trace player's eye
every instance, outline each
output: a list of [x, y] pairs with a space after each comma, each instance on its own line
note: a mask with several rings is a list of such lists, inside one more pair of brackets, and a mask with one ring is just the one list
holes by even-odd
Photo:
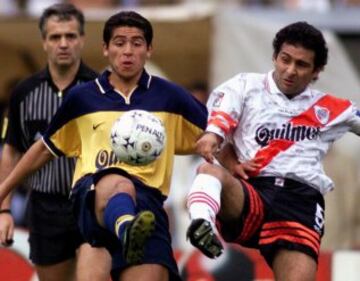
[[133, 41], [133, 45], [137, 47], [143, 46], [145, 44], [144, 40], [140, 39], [135, 40]]
[[126, 41], [122, 40], [116, 40], [112, 43], [114, 43], [114, 45], [119, 46], [119, 47], [125, 45]]
[[77, 35], [73, 33], [69, 34], [66, 34], [66, 39], [71, 40], [75, 40], [77, 37]]
[[56, 35], [50, 35], [49, 38], [50, 41], [59, 41], [61, 39], [61, 35], [60, 35], [54, 34]]
[[311, 66], [310, 64], [304, 61], [298, 61], [297, 64], [298, 67], [303, 68], [307, 68]]
[[291, 59], [287, 56], [283, 56], [285, 55], [281, 56], [280, 55], [280, 59], [282, 62], [287, 64], [290, 63]]

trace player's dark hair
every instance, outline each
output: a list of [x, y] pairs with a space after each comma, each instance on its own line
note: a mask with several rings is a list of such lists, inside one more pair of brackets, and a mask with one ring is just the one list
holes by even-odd
[[153, 37], [153, 29], [151, 23], [145, 18], [139, 14], [133, 11], [122, 11], [110, 17], [106, 22], [104, 26], [103, 33], [103, 40], [106, 45], [108, 45], [112, 36], [114, 29], [120, 27], [124, 26], [131, 27], [135, 27], [143, 31], [145, 40], [146, 40], [147, 46], [151, 45]]
[[322, 33], [317, 29], [313, 26], [305, 22], [296, 22], [286, 26], [278, 31], [273, 41], [274, 57], [277, 57], [280, 51], [283, 44], [285, 43], [293, 45], [300, 45], [306, 49], [314, 51], [315, 55], [314, 61], [314, 65], [315, 69], [323, 68], [327, 63], [328, 53], [328, 49], [324, 38]]
[[84, 25], [85, 21], [83, 13], [72, 4], [70, 3], [59, 3], [50, 6], [44, 10], [40, 18], [39, 23], [39, 28], [41, 32], [42, 37], [45, 38], [46, 36], [46, 30], [45, 26], [47, 21], [50, 17], [55, 16], [57, 17], [59, 21], [68, 21], [74, 18], [78, 21], [79, 25], [79, 33], [84, 36]]

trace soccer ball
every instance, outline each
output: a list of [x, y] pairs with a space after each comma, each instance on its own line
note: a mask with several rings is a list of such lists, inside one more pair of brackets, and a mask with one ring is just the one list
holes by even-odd
[[165, 128], [161, 120], [152, 113], [142, 110], [132, 110], [125, 113], [115, 121], [112, 127], [110, 139], [112, 149], [115, 154], [117, 159], [130, 165], [146, 165], [154, 161], [161, 153], [164, 147], [166, 140], [166, 135]]

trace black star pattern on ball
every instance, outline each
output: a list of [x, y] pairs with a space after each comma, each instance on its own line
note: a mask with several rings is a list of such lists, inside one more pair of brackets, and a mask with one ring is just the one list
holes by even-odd
[[112, 146], [113, 145], [117, 144], [116, 143], [117, 133], [115, 132], [114, 131], [111, 135]]
[[138, 155], [134, 156], [136, 157], [131, 156], [130, 159], [133, 163], [140, 164], [144, 161], [142, 161], [143, 159], [144, 158]]
[[127, 137], [123, 139], [127, 142], [124, 144], [124, 146], [127, 150], [129, 147], [134, 148], [135, 142], [131, 141], [133, 142], [130, 141], [130, 137]]
[[154, 150], [154, 151], [151, 155], [152, 157], [157, 158], [159, 155], [160, 157], [161, 151]]
[[136, 118], [138, 116], [140, 117], [144, 114], [140, 113], [142, 112], [134, 111], [131, 116], [132, 118]]

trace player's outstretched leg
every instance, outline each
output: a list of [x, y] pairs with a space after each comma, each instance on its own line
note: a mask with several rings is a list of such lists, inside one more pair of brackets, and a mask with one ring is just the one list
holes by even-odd
[[199, 218], [201, 219], [193, 219], [187, 231], [187, 237], [190, 241], [192, 245], [199, 249], [203, 254], [210, 258], [215, 258], [221, 255], [224, 250], [222, 244], [216, 235], [209, 221]]
[[155, 228], [155, 215], [150, 211], [144, 211], [137, 214], [134, 219], [127, 224], [124, 234], [122, 237], [123, 255], [128, 264], [137, 264], [141, 263], [143, 257], [145, 244], [147, 240], [153, 232]]

